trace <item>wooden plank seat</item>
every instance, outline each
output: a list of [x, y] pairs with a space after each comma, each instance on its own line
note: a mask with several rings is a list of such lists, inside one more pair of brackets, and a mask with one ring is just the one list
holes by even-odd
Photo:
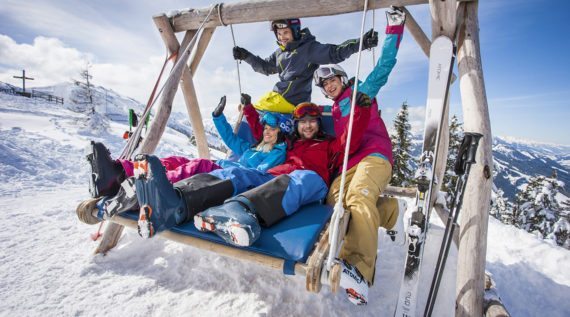
[[[223, 254], [262, 263], [277, 269], [281, 269], [284, 274], [293, 275], [297, 274], [306, 275], [306, 262], [314, 249], [316, 243], [327, 224], [332, 214], [332, 206], [314, 203], [303, 207], [296, 213], [288, 217], [271, 227], [263, 228], [259, 239], [251, 247], [239, 248], [228, 244], [212, 232], [202, 232], [196, 229], [192, 221], [158, 234], [164, 238], [173, 240]], [[110, 221], [136, 229], [138, 216], [138, 212], [130, 211], [115, 217]], [[278, 260], [267, 262], [267, 257]], [[257, 257], [251, 253], [262, 255]], [[196, 239], [201, 240], [198, 244]], [[241, 252], [245, 256], [240, 256]]]

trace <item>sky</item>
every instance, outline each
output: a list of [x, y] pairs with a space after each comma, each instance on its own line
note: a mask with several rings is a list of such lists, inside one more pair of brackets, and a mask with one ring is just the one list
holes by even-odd
[[[88, 64], [94, 83], [146, 103], [165, 58], [166, 50], [152, 19], [156, 15], [189, 8], [204, 8], [212, 5], [212, 1], [146, 0], [109, 0], [87, 1], [57, 0], [48, 1], [32, 0], [26, 1], [0, 0], [0, 81], [20, 86], [22, 81], [12, 76], [21, 76], [21, 69], [35, 79], [26, 83], [26, 87], [39, 87], [79, 79], [79, 73]], [[558, 1], [555, 7], [544, 8], [543, 2], [538, 0], [496, 0], [480, 2], [479, 15], [482, 60], [493, 135], [505, 136], [534, 141], [570, 145], [570, 62], [566, 56], [570, 48], [569, 32], [570, 2]], [[407, 31], [398, 54], [398, 62], [378, 97], [384, 119], [389, 127], [402, 103], [407, 102], [410, 107], [410, 119], [415, 132], [422, 132], [427, 89], [428, 60]], [[233, 44], [229, 27], [218, 27], [194, 78], [203, 117], [209, 116], [221, 96], [228, 95], [228, 115], [235, 115], [239, 98], [237, 68], [231, 52]], [[338, 44], [346, 40], [359, 37], [362, 12], [334, 16], [302, 19], [303, 27], [308, 27], [320, 42]], [[262, 57], [268, 57], [276, 48], [275, 39], [267, 22], [234, 25], [236, 44]], [[239, 63], [242, 91], [251, 94], [254, 100], [271, 89], [278, 77], [254, 73], [246, 63]], [[427, 34], [431, 34], [429, 10], [427, 4], [408, 8]], [[381, 31], [380, 40], [385, 26], [384, 9], [367, 14], [366, 29], [373, 27]], [[457, 81], [452, 87], [450, 114], [462, 118], [459, 85]], [[362, 53], [361, 77], [369, 73], [374, 62], [372, 51], [366, 51]], [[341, 64], [351, 77], [356, 74], [357, 54]], [[329, 102], [315, 86], [312, 97], [315, 102], [323, 104]], [[174, 101], [174, 111], [186, 112], [180, 92]]]

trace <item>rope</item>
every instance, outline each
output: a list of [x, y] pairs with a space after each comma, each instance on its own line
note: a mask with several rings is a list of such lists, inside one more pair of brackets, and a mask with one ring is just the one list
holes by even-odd
[[[162, 93], [166, 85], [169, 85], [173, 79], [173, 74], [179, 73], [182, 68], [186, 66], [187, 56], [189, 56], [192, 48], [198, 38], [198, 34], [203, 28], [205, 24], [216, 7], [213, 5], [209, 12], [197, 30], [196, 34], [184, 50], [179, 56], [180, 58], [177, 60], [165, 82], [154, 99], [152, 98], [154, 95], [154, 91], [142, 115], [144, 121], [149, 114], [151, 109]], [[143, 124], [139, 124], [128, 141], [119, 158], [130, 158], [139, 145], [139, 140], [141, 136]], [[176, 57], [176, 54], [172, 55]]]
[[[243, 119], [243, 106], [240, 110], [239, 115], [233, 130], [234, 134], [237, 134], [239, 130], [239, 127]], [[242, 90], [240, 70], [239, 63], [240, 65], [240, 61], [236, 60], [236, 65], [238, 80], [238, 85], [240, 98], [241, 98]], [[223, 3], [219, 3], [217, 7], [218, 16], [220, 24], [225, 27], [229, 25], [223, 21], [222, 14], [222, 9]], [[233, 47], [237, 47], [236, 43], [235, 36], [232, 24], [229, 24], [233, 43]], [[232, 151], [228, 149], [228, 151], [226, 154], [228, 158]]]
[[338, 199], [335, 205], [331, 223], [332, 221], [332, 234], [328, 236], [330, 245], [329, 254], [326, 265], [328, 272], [331, 269], [338, 252], [338, 247], [337, 242], [340, 230], [339, 226], [341, 217], [344, 213], [343, 203], [344, 197], [344, 189], [346, 181], [346, 172], [347, 168], [354, 117], [354, 113], [356, 101], [356, 96], [358, 89], [358, 82], [363, 41], [364, 27], [366, 18], [366, 14], [368, 6], [368, 0], [365, 0], [364, 5], [361, 27], [359, 49], [358, 53], [354, 88], [352, 92], [351, 106], [349, 120], [348, 132], [345, 150], [342, 170], [341, 181]]
[[[372, 50], [372, 67], [374, 68], [376, 60], [375, 55], [375, 47], [373, 47]], [[375, 11], [373, 8], [372, 13], [372, 28], [374, 31], [375, 23]]]

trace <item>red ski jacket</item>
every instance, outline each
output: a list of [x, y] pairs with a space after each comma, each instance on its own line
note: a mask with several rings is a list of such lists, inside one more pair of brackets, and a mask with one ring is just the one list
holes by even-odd
[[[284, 174], [288, 174], [296, 170], [312, 170], [322, 177], [326, 184], [329, 185], [334, 172], [342, 164], [348, 132], [348, 126], [347, 124], [341, 136], [337, 138], [328, 137], [324, 139], [298, 139], [294, 140], [288, 149], [285, 162], [268, 170], [269, 173], [276, 176]], [[351, 134], [350, 154], [354, 153], [360, 146], [361, 140], [370, 118], [370, 107], [366, 108], [358, 106], [355, 111], [352, 135]], [[261, 126], [254, 124], [259, 122], [257, 111], [244, 111], [244, 114], [251, 127]], [[256, 131], [254, 135], [260, 132]]]

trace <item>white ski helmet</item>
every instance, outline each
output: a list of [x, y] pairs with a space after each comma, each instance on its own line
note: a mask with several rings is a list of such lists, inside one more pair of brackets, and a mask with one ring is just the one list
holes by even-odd
[[344, 87], [348, 85], [348, 77], [346, 73], [342, 67], [336, 64], [330, 64], [332, 65], [327, 65], [319, 67], [314, 73], [313, 78], [316, 86], [320, 87], [321, 91], [326, 97], [330, 98], [326, 92], [323, 86], [323, 81], [335, 76], [339, 76]]

